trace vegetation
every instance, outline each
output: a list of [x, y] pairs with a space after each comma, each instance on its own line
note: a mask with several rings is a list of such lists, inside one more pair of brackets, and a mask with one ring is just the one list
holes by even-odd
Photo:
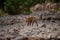
[[[3, 11], [9, 14], [30, 14], [30, 7], [33, 6], [38, 3], [45, 3], [46, 1], [49, 2], [54, 2], [59, 3], [60, 1], [60, 0], [0, 0], [0, 9], [1, 7]], [[0, 12], [0, 14], [1, 14], [1, 13]]]
[[5, 13], [1, 8], [0, 11], [0, 16], [7, 16], [8, 14], [9, 13]]

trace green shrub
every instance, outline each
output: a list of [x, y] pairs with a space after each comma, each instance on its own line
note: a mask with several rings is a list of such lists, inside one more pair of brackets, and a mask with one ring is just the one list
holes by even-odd
[[[44, 2], [46, 0], [6, 0], [5, 4], [4, 2], [5, 8], [7, 10], [4, 10], [10, 14], [18, 14], [22, 13], [25, 14], [26, 13], [27, 14], [28, 13], [29, 15], [30, 11], [30, 7], [38, 3]], [[21, 6], [24, 8], [19, 8]]]

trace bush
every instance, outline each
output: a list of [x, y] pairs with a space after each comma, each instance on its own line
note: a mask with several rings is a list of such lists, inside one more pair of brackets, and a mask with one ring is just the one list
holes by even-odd
[[[30, 11], [30, 7], [38, 3], [44, 2], [44, 0], [6, 0], [5, 4], [4, 2], [5, 7], [5, 11], [9, 13], [10, 14], [18, 14], [22, 13], [25, 14], [26, 13], [27, 14], [28, 13], [29, 15]], [[21, 6], [24, 8], [19, 8]]]
[[9, 13], [10, 14], [16, 14], [19, 8], [19, 4], [18, 1], [20, 0], [6, 0], [5, 4], [4, 2], [5, 6], [5, 11]]

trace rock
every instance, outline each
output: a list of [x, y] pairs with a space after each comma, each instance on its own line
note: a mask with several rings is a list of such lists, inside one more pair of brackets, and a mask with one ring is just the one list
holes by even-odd
[[11, 38], [6, 38], [6, 40], [11, 40]]
[[42, 27], [46, 28], [46, 24], [44, 24], [40, 27]]
[[[4, 17], [0, 17], [0, 37], [1, 39], [3, 38], [3, 40], [6, 40], [7, 37], [7, 40], [10, 40], [9, 38], [11, 38], [11, 40], [49, 40], [49, 39], [52, 40], [55, 39], [57, 37], [57, 40], [59, 40], [60, 37], [59, 37], [60, 35], [59, 36], [56, 35], [60, 34], [60, 21], [58, 20], [60, 18], [59, 13], [57, 12], [56, 13], [53, 13], [51, 12], [51, 13], [50, 12], [47, 12], [47, 13], [46, 12], [43, 12], [44, 11], [36, 12], [37, 13], [32, 15], [32, 14], [31, 15], [15, 15], [13, 16], [13, 15], [10, 15], [10, 16], [4, 16]], [[27, 16], [36, 16], [37, 19], [37, 22], [38, 22], [38, 27], [35, 25], [32, 27], [32, 26], [27, 26], [25, 25], [25, 19]], [[44, 17], [43, 19], [45, 19], [46, 21], [42, 22], [42, 20], [40, 19], [40, 14], [42, 14], [42, 17]], [[53, 22], [50, 21], [53, 20]], [[55, 20], [56, 17], [57, 19]], [[49, 20], [49, 23], [48, 20]], [[36, 15], [36, 14], [38, 14]], [[4, 37], [6, 37], [4, 38]], [[57, 13], [58, 13], [58, 14]], [[56, 14], [57, 14], [57, 15]], [[55, 15], [56, 15], [56, 16]], [[58, 16], [57, 16], [58, 15]], [[57, 18], [58, 17], [58, 18]], [[54, 18], [54, 19], [53, 18]], [[38, 20], [39, 19], [39, 20]], [[2, 37], [2, 38], [1, 37]], [[9, 37], [9, 38], [8, 38]], [[51, 37], [51, 38], [50, 38]]]

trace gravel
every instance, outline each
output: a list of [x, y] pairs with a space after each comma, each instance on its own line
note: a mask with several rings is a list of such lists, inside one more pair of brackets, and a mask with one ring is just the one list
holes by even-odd
[[[32, 15], [32, 16], [37, 16], [36, 18], [39, 18], [38, 16], [41, 16], [39, 15], [40, 13], [38, 14], [37, 12], [36, 14], [30, 14], [30, 15], [9, 15], [9, 16], [3, 16], [3, 17], [0, 17], [0, 38], [6, 38], [8, 37], [11, 38], [11, 40], [23, 40], [22, 38], [24, 38], [24, 37], [30, 37], [30, 36], [33, 37], [34, 36], [35, 37], [36, 36], [40, 37], [40, 38], [50, 38], [51, 36], [52, 38], [56, 38], [57, 35], [57, 38], [60, 38], [60, 21], [59, 20], [54, 20], [55, 22], [52, 22], [47, 20], [43, 22], [42, 20], [39, 19], [39, 20], [36, 21], [38, 22], [38, 26], [37, 26], [34, 24], [33, 27], [32, 26], [27, 26], [25, 25], [25, 19], [27, 16], [31, 16]], [[37, 15], [36, 15], [37, 14]], [[46, 15], [46, 14], [45, 14]], [[44, 17], [44, 16], [43, 17]], [[47, 17], [47, 16], [46, 16]]]

